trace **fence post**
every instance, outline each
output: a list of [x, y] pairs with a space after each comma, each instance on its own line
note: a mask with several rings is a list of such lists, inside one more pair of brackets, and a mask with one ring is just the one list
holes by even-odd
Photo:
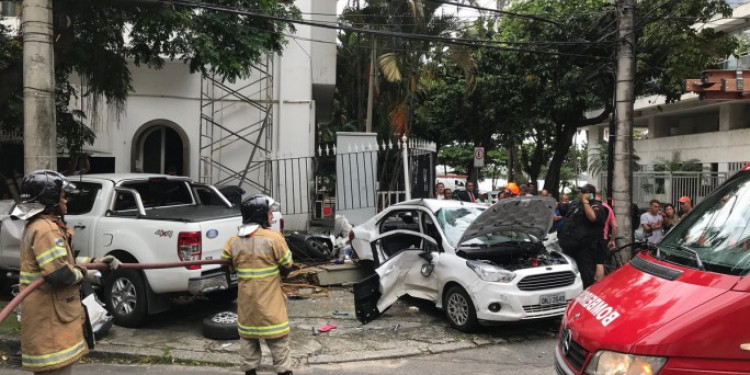
[[402, 141], [402, 154], [404, 175], [405, 195], [405, 200], [411, 200], [411, 192], [409, 168], [409, 159], [407, 138], [405, 134], [401, 139]]

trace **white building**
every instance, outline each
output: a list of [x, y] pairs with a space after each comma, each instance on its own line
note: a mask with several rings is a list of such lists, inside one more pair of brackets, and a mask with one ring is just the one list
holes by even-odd
[[[659, 163], [660, 159], [669, 160], [675, 151], [680, 151], [682, 160], [697, 159], [701, 161], [706, 171], [731, 173], [740, 169], [746, 162], [750, 161], [750, 100], [719, 101], [715, 100], [700, 100], [696, 94], [685, 94], [680, 102], [665, 104], [665, 97], [653, 96], [638, 98], [635, 103], [634, 128], [646, 133], [646, 139], [634, 140], [634, 153], [640, 157], [639, 163], [647, 170], [653, 170], [654, 163]], [[733, 17], [718, 19], [697, 27], [709, 27], [721, 32], [735, 34], [739, 37], [750, 40], [750, 25], [746, 22], [750, 14], [750, 1], [735, 0], [729, 3], [735, 7]], [[608, 123], [588, 127], [588, 142], [590, 155], [597, 153], [600, 140], [604, 140], [608, 135]], [[738, 59], [732, 58], [714, 69], [750, 69], [750, 54], [746, 54]]]
[[[316, 124], [329, 121], [332, 110], [336, 64], [336, 31], [296, 24], [297, 32], [287, 37], [288, 42], [282, 55], [268, 56], [247, 79], [231, 84], [190, 72], [187, 66], [180, 62], [167, 62], [161, 70], [131, 66], [133, 91], [121, 113], [101, 104], [94, 108], [89, 101], [71, 103], [72, 109], [83, 109], [88, 115], [87, 121], [96, 133], [96, 142], [83, 150], [92, 153], [94, 172], [106, 165], [106, 171], [167, 173], [171, 170], [200, 182], [223, 185], [241, 185], [248, 193], [267, 192], [283, 205], [287, 229], [304, 229], [308, 224], [310, 193], [307, 182], [313, 178], [310, 163], [279, 162], [278, 159], [307, 158], [314, 156]], [[305, 20], [336, 22], [336, 0], [298, 0], [293, 3], [299, 8]], [[13, 13], [12, 3], [2, 2], [5, 12]]]

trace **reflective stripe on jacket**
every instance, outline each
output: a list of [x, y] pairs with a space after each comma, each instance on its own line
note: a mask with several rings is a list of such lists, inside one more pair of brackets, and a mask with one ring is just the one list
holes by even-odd
[[285, 303], [286, 298], [282, 290], [281, 282], [280, 267], [288, 268], [292, 266], [293, 260], [285, 240], [280, 233], [267, 229], [260, 228], [248, 236], [242, 237], [235, 235], [228, 240], [225, 246], [222, 258], [231, 260], [239, 280], [238, 295], [238, 330], [241, 337], [252, 339], [270, 339], [283, 337], [289, 334], [290, 328]]
[[22, 289], [35, 280], [66, 267], [76, 276], [73, 284], [55, 289], [47, 282], [29, 294], [22, 304], [21, 321], [22, 364], [24, 371], [37, 372], [50, 371], [65, 367], [78, 361], [88, 350], [83, 334], [85, 318], [80, 298], [79, 283], [83, 275], [73, 267], [75, 263], [70, 245], [72, 231], [61, 223], [53, 216], [41, 215], [30, 220], [25, 229], [21, 240], [20, 251], [20, 284]]

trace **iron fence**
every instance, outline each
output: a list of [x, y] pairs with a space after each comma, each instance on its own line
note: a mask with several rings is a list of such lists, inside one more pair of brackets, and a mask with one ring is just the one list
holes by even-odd
[[[642, 205], [647, 205], [650, 200], [656, 199], [663, 203], [671, 203], [676, 205], [678, 200], [682, 196], [690, 196], [696, 204], [728, 178], [728, 172], [664, 172], [642, 171], [633, 173], [632, 187], [633, 193], [633, 202]], [[606, 186], [607, 176], [603, 173], [600, 179], [600, 186]]]

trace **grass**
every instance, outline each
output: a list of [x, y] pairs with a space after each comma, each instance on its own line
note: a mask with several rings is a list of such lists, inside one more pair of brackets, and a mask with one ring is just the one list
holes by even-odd
[[[16, 318], [16, 313], [11, 313], [4, 321], [0, 322], [0, 334], [16, 334], [20, 332], [20, 323]], [[0, 301], [0, 309], [4, 308], [8, 304], [4, 301]]]

